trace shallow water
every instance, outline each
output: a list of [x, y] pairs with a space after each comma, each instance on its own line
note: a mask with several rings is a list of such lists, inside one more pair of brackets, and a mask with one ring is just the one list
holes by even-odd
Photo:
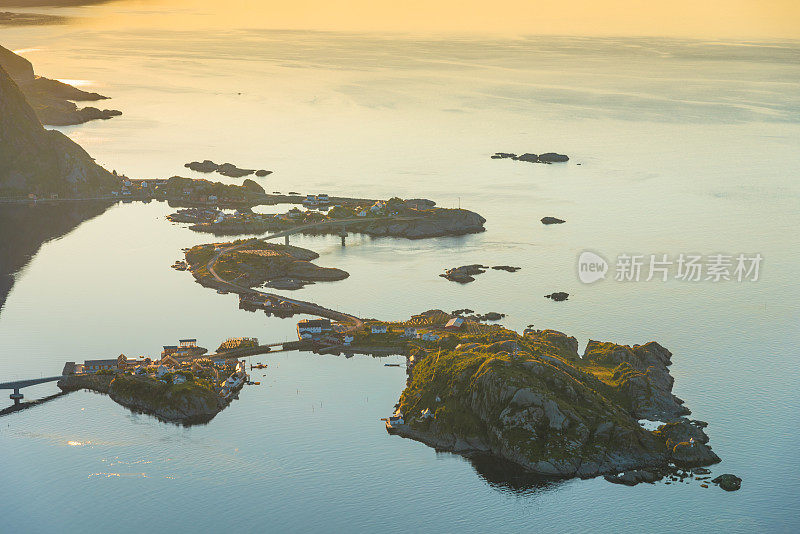
[[[437, 452], [418, 443], [386, 435], [381, 423], [404, 387], [404, 370], [382, 365], [389, 360], [287, 353], [259, 358], [270, 363], [260, 386], [246, 387], [237, 401], [207, 425], [185, 429], [133, 414], [102, 396], [81, 391], [0, 419], [0, 509], [8, 529], [49, 532], [80, 524], [92, 530], [140, 531], [142, 510], [174, 502], [157, 520], [163, 530], [216, 530], [234, 524], [242, 530], [624, 531], [701, 529], [737, 531], [796, 531], [798, 524], [798, 326], [797, 244], [800, 95], [800, 45], [793, 43], [741, 47], [723, 43], [655, 39], [499, 38], [464, 37], [453, 39], [236, 29], [149, 29], [142, 23], [109, 29], [92, 21], [78, 25], [3, 30], [2, 45], [25, 52], [43, 76], [90, 81], [89, 88], [114, 97], [103, 104], [124, 112], [123, 117], [62, 129], [103, 164], [136, 177], [197, 176], [182, 164], [207, 158], [276, 172], [261, 181], [267, 191], [324, 192], [362, 197], [428, 197], [445, 206], [459, 205], [485, 215], [487, 232], [471, 236], [413, 241], [352, 236], [343, 249], [335, 237], [292, 237], [292, 243], [321, 253], [318, 264], [346, 269], [352, 276], [342, 282], [313, 284], [290, 295], [370, 317], [398, 319], [432, 308], [504, 312], [506, 326], [554, 328], [578, 337], [636, 344], [655, 339], [672, 351], [676, 393], [708, 427], [711, 444], [724, 461], [712, 471], [737, 473], [745, 482], [736, 494], [690, 484], [620, 487], [598, 480], [551, 483], [516, 479], [500, 467]], [[185, 247], [216, 239], [167, 222], [168, 206], [156, 203], [118, 205], [44, 247], [21, 272], [0, 314], [0, 378], [55, 375], [66, 360], [158, 353], [160, 346], [190, 335], [211, 349], [228, 336], [258, 336], [262, 341], [292, 339], [296, 319], [278, 319], [238, 310], [235, 295], [219, 295], [169, 267]], [[758, 282], [601, 282], [586, 286], [577, 280], [576, 258], [586, 249], [612, 260], [619, 254], [761, 253], [764, 260]], [[521, 265], [519, 273], [489, 271], [463, 287], [436, 276], [445, 268], [470, 263]], [[539, 165], [488, 158], [494, 151], [552, 151], [570, 154], [567, 165]], [[51, 383], [24, 391], [29, 399], [55, 392]], [[124, 2], [98, 10], [128, 20]], [[553, 303], [542, 295], [559, 290], [572, 294], [567, 302]], [[568, 220], [564, 225], [544, 226], [537, 221], [546, 214]]]

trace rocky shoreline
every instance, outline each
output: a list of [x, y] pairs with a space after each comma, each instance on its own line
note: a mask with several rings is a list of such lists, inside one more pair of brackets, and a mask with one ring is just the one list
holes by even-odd
[[175, 393], [168, 384], [146, 384], [149, 389], [160, 389], [155, 395], [139, 395], [132, 393], [132, 386], [142, 387], [145, 382], [158, 382], [152, 379], [142, 378], [128, 375], [100, 374], [89, 374], [85, 375], [70, 375], [63, 378], [57, 384], [62, 391], [67, 392], [85, 389], [108, 395], [115, 402], [133, 411], [154, 416], [165, 422], [187, 425], [207, 423], [230, 403], [215, 395], [212, 391], [199, 388], [191, 390], [183, 389]]
[[[689, 411], [672, 392], [673, 379], [668, 370], [671, 354], [657, 343], [629, 346], [590, 341], [582, 357], [577, 352], [577, 341], [557, 331], [527, 331], [523, 337], [510, 332], [506, 341], [463, 343], [449, 352], [415, 352], [416, 364], [397, 406], [406, 422], [391, 427], [389, 432], [425, 443], [435, 448], [464, 455], [490, 454], [517, 464], [535, 474], [565, 478], [621, 475], [620, 483], [657, 480], [683, 470], [709, 465], [721, 461], [708, 445], [706, 423], [685, 418]], [[651, 432], [640, 425], [639, 420], [667, 421]]]
[[32, 65], [28, 60], [0, 46], [0, 67], [5, 70], [23, 93], [35, 112], [42, 124], [57, 126], [75, 125], [98, 119], [105, 120], [122, 114], [120, 110], [102, 109], [91, 106], [80, 108], [73, 102], [78, 101], [92, 101], [107, 100], [108, 97], [95, 93], [81, 90], [71, 85], [55, 80], [35, 75]]

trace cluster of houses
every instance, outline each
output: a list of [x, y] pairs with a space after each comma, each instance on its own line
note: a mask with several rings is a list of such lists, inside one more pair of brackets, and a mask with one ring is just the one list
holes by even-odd
[[309, 193], [303, 201], [303, 205], [309, 208], [324, 208], [330, 206], [330, 199], [328, 194], [320, 194], [314, 195]]
[[112, 196], [122, 197], [141, 196], [149, 197], [154, 195], [158, 187], [162, 186], [167, 184], [167, 180], [162, 179], [146, 180], [139, 180], [133, 181], [124, 176], [120, 176], [121, 182], [120, 191], [112, 191]]
[[341, 344], [350, 346], [354, 340], [354, 336], [341, 325], [334, 323], [328, 319], [305, 319], [298, 322], [297, 328], [298, 338], [301, 340], [325, 342], [335, 345]]
[[[86, 373], [94, 373], [99, 371], [130, 372], [138, 376], [153, 375], [155, 379], [167, 380], [167, 374], [173, 384], [185, 383], [190, 374], [207, 377], [216, 387], [220, 395], [225, 398], [242, 385], [247, 378], [244, 362], [233, 359], [202, 357], [207, 350], [197, 346], [196, 339], [183, 339], [176, 345], [164, 346], [161, 359], [155, 361], [148, 357], [134, 359], [121, 355], [115, 359], [86, 360], [83, 364], [68, 361], [62, 370], [62, 375]], [[255, 338], [240, 338], [250, 340]]]
[[239, 309], [249, 309], [247, 310], [261, 309], [279, 316], [283, 315], [288, 316], [294, 314], [294, 305], [287, 301], [280, 299], [272, 299], [253, 293], [255, 294], [239, 294]]
[[[421, 332], [420, 333], [416, 327], [410, 326], [412, 327], [406, 327], [400, 337], [404, 339], [419, 339], [425, 341], [437, 341], [442, 337], [434, 332], [429, 331]], [[377, 324], [371, 324], [370, 329], [371, 333], [376, 334], [388, 334], [388, 325], [379, 323]]]

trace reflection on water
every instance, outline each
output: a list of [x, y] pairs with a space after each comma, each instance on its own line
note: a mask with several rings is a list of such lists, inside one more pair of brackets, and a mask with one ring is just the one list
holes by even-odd
[[[708, 427], [711, 443], [723, 461], [715, 470], [739, 474], [746, 482], [737, 494], [691, 486], [613, 486], [600, 479], [563, 483], [538, 479], [488, 459], [439, 454], [422, 444], [386, 435], [380, 419], [390, 412], [405, 383], [404, 371], [382, 364], [401, 360], [290, 353], [269, 355], [261, 386], [244, 388], [240, 399], [206, 425], [184, 428], [131, 412], [102, 395], [75, 392], [0, 421], [0, 472], [19, 486], [0, 485], [5, 528], [22, 531], [35, 515], [42, 531], [57, 531], [89, 509], [115, 509], [93, 518], [97, 529], [137, 531], [143, 510], [180, 498], [195, 505], [159, 516], [162, 530], [284, 528], [299, 531], [625, 531], [672, 530], [796, 531], [800, 468], [786, 452], [796, 450], [800, 418], [797, 391], [800, 374], [790, 348], [800, 346], [796, 245], [800, 120], [798, 44], [755, 46], [656, 39], [399, 39], [387, 36], [236, 29], [208, 29], [143, 27], [144, 12], [134, 25], [4, 31], [4, 46], [41, 49], [25, 54], [47, 76], [97, 80], [124, 116], [64, 129], [102, 163], [136, 177], [194, 176], [182, 164], [207, 158], [276, 172], [259, 182], [268, 191], [320, 192], [377, 198], [421, 196], [480, 212], [487, 220], [485, 234], [417, 241], [352, 236], [343, 248], [335, 236], [292, 236], [292, 244], [317, 251], [325, 265], [345, 269], [352, 276], [338, 283], [310, 285], [290, 295], [368, 317], [397, 320], [431, 308], [503, 312], [508, 327], [556, 328], [579, 338], [635, 343], [657, 340], [673, 352], [676, 392]], [[184, 247], [220, 240], [165, 221], [171, 207], [154, 202], [98, 207], [95, 216], [35, 208], [0, 208], [3, 273], [20, 272], [0, 314], [0, 376], [12, 378], [50, 374], [68, 360], [157, 354], [166, 341], [189, 336], [210, 347], [233, 335], [275, 340], [295, 339], [295, 322], [238, 310], [235, 295], [219, 295], [194, 283], [190, 274], [168, 268]], [[760, 252], [766, 260], [758, 284], [604, 281], [584, 286], [574, 274], [575, 260], [587, 248], [603, 255]], [[464, 287], [438, 277], [444, 268], [471, 263], [520, 265], [519, 273], [488, 272]], [[494, 151], [551, 151], [570, 154], [568, 165], [530, 165], [488, 158]], [[558, 304], [541, 296], [563, 289], [570, 300]], [[559, 227], [542, 227], [543, 215], [566, 219]], [[117, 505], [136, 494], [138, 507]], [[43, 385], [30, 398], [53, 393]]]
[[550, 489], [555, 489], [563, 480], [536, 475], [521, 469], [519, 465], [488, 455], [475, 455], [468, 458], [472, 466], [481, 478], [494, 489], [525, 495], [532, 495]]

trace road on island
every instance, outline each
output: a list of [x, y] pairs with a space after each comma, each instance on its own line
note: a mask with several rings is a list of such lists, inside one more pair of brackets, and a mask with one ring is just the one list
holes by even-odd
[[[236, 293], [257, 294], [270, 299], [278, 299], [293, 304], [301, 312], [351, 324], [347, 331], [357, 330], [363, 327], [363, 320], [353, 315], [323, 307], [314, 303], [291, 298], [254, 289], [225, 280], [219, 276], [215, 270], [215, 265], [221, 256], [244, 246], [248, 244], [249, 240], [220, 250], [209, 260], [206, 266], [209, 272], [217, 282], [224, 284], [232, 288]], [[349, 222], [368, 222], [361, 218], [356, 219], [350, 218], [302, 225], [293, 227], [264, 237], [265, 240], [282, 237], [314, 228], [329, 226], [344, 226]], [[404, 221], [420, 219], [423, 217], [385, 217], [377, 220], [388, 220]], [[367, 221], [374, 221], [378, 218], [372, 218]]]

